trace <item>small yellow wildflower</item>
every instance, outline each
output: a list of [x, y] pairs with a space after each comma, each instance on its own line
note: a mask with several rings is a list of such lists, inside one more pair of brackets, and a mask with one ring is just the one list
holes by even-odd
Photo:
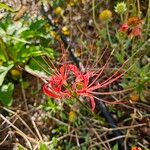
[[61, 7], [57, 7], [54, 11], [57, 15], [63, 15], [64, 12], [62, 8]]
[[47, 32], [50, 28], [50, 27], [49, 23], [46, 23], [44, 26]]
[[10, 71], [11, 75], [15, 77], [19, 77], [21, 75], [21, 71], [20, 71], [16, 69], [11, 69]]
[[126, 4], [123, 2], [118, 3], [115, 7], [115, 12], [119, 14], [123, 14], [127, 9]]
[[109, 21], [112, 17], [112, 12], [110, 10], [106, 9], [107, 10], [102, 11], [99, 16], [99, 19], [102, 21]]
[[139, 101], [139, 97], [140, 98], [138, 94], [134, 92], [130, 94], [130, 99], [135, 102]]
[[67, 36], [70, 35], [70, 31], [69, 31], [68, 27], [64, 26], [62, 29], [62, 33]]
[[76, 112], [74, 111], [70, 111], [69, 114], [69, 122], [73, 123], [74, 121], [75, 123], [76, 117]]
[[75, 51], [75, 55], [76, 57], [80, 57], [81, 55], [81, 49], [79, 48], [78, 47]]
[[57, 40], [60, 40], [60, 36], [54, 31], [50, 31], [50, 35]]
[[68, 5], [71, 7], [75, 6], [75, 3], [74, 2], [70, 2]]

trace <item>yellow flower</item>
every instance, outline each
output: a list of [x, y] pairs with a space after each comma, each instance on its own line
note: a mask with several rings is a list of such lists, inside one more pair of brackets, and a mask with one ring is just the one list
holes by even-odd
[[134, 92], [133, 91], [130, 95], [130, 99], [135, 102], [139, 101], [140, 98], [138, 94]]
[[109, 21], [112, 17], [112, 12], [110, 10], [106, 9], [107, 10], [102, 11], [99, 16], [99, 19], [102, 21]]
[[50, 31], [50, 35], [57, 40], [60, 40], [60, 36], [54, 31]]
[[70, 111], [69, 114], [69, 122], [73, 122], [71, 123], [75, 122], [76, 118], [76, 112], [74, 111]]
[[69, 31], [68, 27], [64, 26], [62, 29], [62, 33], [67, 36], [70, 35], [70, 31]]
[[127, 9], [126, 4], [123, 2], [118, 3], [115, 7], [115, 12], [119, 14], [123, 14]]
[[63, 15], [64, 12], [62, 8], [61, 7], [57, 7], [54, 11], [57, 15]]
[[19, 77], [21, 75], [21, 71], [16, 69], [11, 69], [10, 72], [13, 77]]

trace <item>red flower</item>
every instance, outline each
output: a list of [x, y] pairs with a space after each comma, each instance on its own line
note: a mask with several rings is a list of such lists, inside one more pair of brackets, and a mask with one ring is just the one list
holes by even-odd
[[141, 27], [143, 23], [142, 24], [142, 20], [137, 17], [132, 17], [128, 19], [127, 24], [120, 25], [122, 26], [119, 28], [119, 32], [125, 32], [123, 33], [127, 32], [128, 36], [128, 37], [132, 38], [133, 37], [140, 36], [142, 32], [142, 28]]
[[[48, 96], [55, 99], [61, 99], [66, 97], [69, 98], [74, 95], [72, 94], [75, 93], [76, 93], [77, 96], [84, 96], [89, 98], [91, 103], [92, 111], [94, 111], [95, 107], [94, 95], [92, 94], [104, 94], [101, 92], [95, 92], [95, 90], [101, 88], [105, 87], [118, 79], [126, 72], [120, 73], [122, 74], [117, 75], [118, 71], [107, 79], [100, 83], [98, 82], [97, 81], [102, 74], [106, 67], [110, 59], [109, 57], [106, 63], [100, 70], [97, 74], [95, 74], [92, 72], [83, 73], [79, 72], [77, 67], [73, 65], [70, 64], [62, 66], [59, 71], [57, 75], [53, 75], [47, 82], [43, 87], [43, 92]], [[73, 78], [74, 79], [70, 81], [70, 79], [72, 76], [72, 75], [76, 78], [75, 79]], [[110, 94], [113, 92], [103, 92], [106, 94]], [[126, 60], [120, 69], [122, 68], [127, 61]], [[90, 78], [93, 78], [93, 80], [90, 84]], [[69, 89], [66, 88], [70, 87], [69, 88]], [[95, 79], [94, 77], [95, 75]]]
[[134, 146], [130, 149], [133, 150], [143, 150], [139, 147]]
[[133, 37], [134, 35], [134, 37], [139, 36], [141, 36], [142, 30], [140, 27], [137, 27], [133, 29], [129, 35], [129, 37]]
[[77, 95], [82, 96], [89, 97], [90, 99], [92, 110], [93, 112], [95, 108], [95, 103], [94, 98], [92, 94], [90, 94], [90, 91], [88, 89], [89, 81], [90, 77], [92, 77], [95, 75], [91, 72], [87, 72], [86, 74], [79, 74], [77, 77], [73, 86], [73, 88], [75, 91]]
[[48, 96], [55, 99], [61, 99], [65, 97], [71, 97], [71, 93], [67, 90], [65, 86], [67, 86], [67, 79], [70, 72], [71, 72], [75, 75], [79, 74], [78, 73], [78, 68], [76, 66], [69, 64], [70, 65], [65, 65], [61, 67], [60, 68], [60, 69], [57, 75], [52, 76], [46, 84], [44, 84], [43, 88], [43, 92]]
[[129, 28], [130, 27], [126, 24], [123, 24], [119, 29], [120, 32], [127, 32]]

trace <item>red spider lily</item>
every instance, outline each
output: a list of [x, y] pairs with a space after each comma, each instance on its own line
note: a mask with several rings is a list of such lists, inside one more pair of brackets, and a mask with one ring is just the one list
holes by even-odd
[[[109, 57], [108, 59], [104, 66], [100, 69], [99, 73], [95, 74], [92, 72], [88, 71], [87, 73], [83, 73], [79, 72], [77, 67], [73, 65], [70, 64], [62, 66], [59, 71], [59, 74], [57, 75], [52, 76], [48, 82], [43, 86], [43, 92], [48, 96], [55, 99], [61, 99], [65, 97], [69, 98], [74, 95], [72, 94], [75, 93], [76, 93], [77, 96], [84, 96], [89, 98], [91, 103], [92, 111], [94, 111], [95, 107], [95, 103], [93, 94], [103, 94], [98, 92], [93, 92], [97, 89], [105, 87], [115, 81], [122, 77], [125, 72], [121, 73], [122, 74], [117, 75], [118, 71], [107, 79], [101, 83], [97, 82], [97, 79], [101, 76], [105, 69], [110, 59]], [[67, 83], [68, 78], [70, 77], [70, 73], [71, 73], [75, 76], [75, 80], [71, 83]], [[104, 94], [111, 94], [114, 92], [104, 92]], [[90, 78], [94, 78], [93, 82], [90, 83]], [[126, 60], [120, 69], [122, 68], [127, 61]], [[70, 89], [71, 87], [70, 91], [67, 89], [68, 85], [69, 85]], [[70, 86], [71, 84], [73, 85], [71, 86]], [[94, 77], [95, 75], [95, 79]]]
[[69, 92], [70, 91], [65, 90], [64, 92], [63, 89], [62, 89], [65, 82], [65, 78], [61, 78], [63, 77], [60, 75], [55, 75], [57, 76], [52, 76], [48, 83], [46, 83], [43, 87], [43, 92], [48, 96], [55, 99], [60, 99], [67, 96], [69, 97], [71, 96]]
[[[123, 64], [118, 71], [111, 76], [107, 79], [102, 82], [101, 83], [97, 82], [97, 80], [102, 74], [106, 68], [107, 65], [110, 59], [110, 56], [107, 61], [103, 67], [101, 69], [98, 74], [93, 74], [95, 73], [91, 72], [90, 71], [84, 74], [82, 74], [82, 73], [77, 76], [75, 82], [73, 86], [73, 91], [74, 89], [77, 94], [78, 95], [88, 97], [90, 98], [91, 105], [92, 107], [92, 111], [94, 111], [95, 107], [95, 103], [93, 94], [111, 94], [115, 93], [114, 94], [122, 92], [126, 92], [128, 90], [124, 90], [115, 92], [93, 92], [98, 89], [103, 88], [109, 85], [123, 76], [126, 72], [126, 71], [123, 72], [119, 74], [118, 73], [123, 67], [127, 62], [128, 60], [123, 63]], [[94, 77], [95, 76], [94, 80], [90, 84], [90, 78]]]
[[[95, 103], [93, 94], [113, 94], [113, 92], [93, 92], [97, 89], [99, 89], [105, 87], [113, 82], [117, 80], [121, 77], [122, 77], [125, 72], [124, 72], [119, 75], [115, 77], [115, 75], [116, 73], [101, 83], [98, 82], [96, 83], [89, 84], [89, 82], [90, 78], [95, 76], [96, 75], [92, 72], [88, 72], [85, 74], [81, 74], [77, 77], [75, 82], [73, 86], [73, 91], [74, 89], [77, 94], [78, 95], [87, 97], [91, 98], [90, 99], [92, 110], [93, 112], [95, 108]], [[119, 90], [118, 93], [120, 92]]]
[[73, 86], [73, 90], [75, 90], [76, 94], [82, 96], [89, 97], [90, 99], [92, 110], [93, 112], [95, 108], [95, 103], [94, 98], [90, 92], [88, 90], [89, 81], [90, 77], [92, 77], [95, 75], [91, 72], [87, 72], [86, 74], [79, 74], [77, 77]]
[[71, 93], [66, 89], [67, 90], [62, 89], [67, 85], [67, 78], [70, 72], [72, 72], [76, 77], [78, 73], [78, 68], [76, 66], [69, 64], [70, 65], [65, 65], [61, 67], [60, 66], [59, 74], [57, 75], [52, 76], [49, 80], [43, 87], [43, 92], [48, 96], [55, 99], [61, 99], [65, 97], [71, 97]]

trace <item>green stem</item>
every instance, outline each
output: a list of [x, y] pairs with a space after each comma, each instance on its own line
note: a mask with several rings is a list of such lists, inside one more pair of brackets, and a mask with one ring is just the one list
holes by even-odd
[[3, 52], [4, 56], [6, 60], [9, 60], [9, 57], [7, 53], [6, 46], [2, 39], [0, 37], [0, 46]]
[[95, 18], [95, 0], [93, 0], [92, 3], [92, 9], [93, 21], [95, 25], [95, 26], [99, 33], [100, 33], [100, 30]]
[[123, 18], [123, 14], [120, 14], [121, 22], [122, 24], [124, 22]]
[[84, 104], [76, 95], [75, 98], [89, 113], [94, 116], [94, 118], [98, 119], [97, 120], [101, 121], [101, 118], [99, 117], [100, 116], [91, 111], [91, 109]]
[[109, 31], [109, 26], [107, 21], [106, 23], [106, 27], [108, 38], [111, 48], [112, 46], [112, 42]]

